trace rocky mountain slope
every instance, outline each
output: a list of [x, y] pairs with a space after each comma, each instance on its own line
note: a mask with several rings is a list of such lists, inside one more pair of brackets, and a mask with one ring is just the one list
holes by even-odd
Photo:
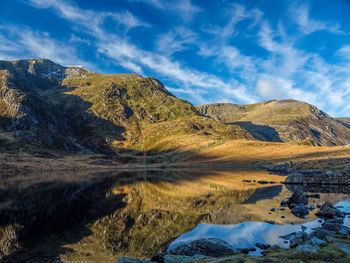
[[226, 103], [219, 103], [204, 105], [195, 107], [204, 115], [223, 122], [238, 125], [247, 130], [261, 140], [270, 141], [296, 142], [306, 144], [323, 146], [344, 145], [350, 143], [350, 135], [349, 122], [347, 125], [345, 120], [339, 121], [334, 119], [314, 106], [310, 105], [306, 103], [293, 100], [280, 100], [278, 101], [269, 101], [247, 105], [242, 105]]
[[350, 128], [350, 118], [335, 118], [338, 122], [349, 128]]
[[36, 149], [48, 149], [74, 153], [83, 151], [108, 154], [127, 149], [133, 149], [139, 151], [147, 151], [156, 143], [170, 135], [179, 134], [198, 134], [202, 136], [223, 136], [229, 138], [254, 138], [248, 132], [238, 126], [228, 127], [219, 122], [204, 117], [188, 102], [174, 96], [157, 80], [153, 78], [144, 78], [135, 74], [124, 74], [106, 75], [94, 73], [81, 67], [64, 67], [47, 60], [21, 60], [17, 61], [0, 61], [0, 151], [17, 151], [26, 147], [32, 151]]

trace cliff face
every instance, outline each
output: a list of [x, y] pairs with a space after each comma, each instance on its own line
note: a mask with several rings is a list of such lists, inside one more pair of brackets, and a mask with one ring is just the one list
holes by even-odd
[[291, 100], [281, 100], [279, 101], [268, 101], [255, 104], [245, 105], [241, 105], [226, 103], [221, 103], [198, 106], [197, 109], [203, 114], [226, 123], [230, 123], [238, 125], [248, 130], [261, 140], [272, 141], [294, 142], [324, 146], [341, 145], [350, 144], [350, 129], [317, 108], [307, 103]]

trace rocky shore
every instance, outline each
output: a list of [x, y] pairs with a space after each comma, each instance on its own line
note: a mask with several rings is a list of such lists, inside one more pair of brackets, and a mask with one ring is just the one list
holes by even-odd
[[270, 172], [284, 176], [287, 176], [283, 183], [288, 184], [298, 184], [321, 185], [350, 185], [350, 165], [346, 165], [341, 169], [334, 170], [330, 167], [323, 167], [323, 169], [304, 169], [301, 167], [295, 167], [292, 162], [286, 162], [276, 165], [266, 165], [261, 167], [261, 168]]
[[[297, 262], [296, 259], [301, 260], [315, 259], [326, 262], [337, 262], [341, 257], [344, 262], [350, 262], [350, 256], [349, 227], [344, 225], [344, 221], [349, 219], [349, 213], [343, 212], [329, 202], [325, 202], [316, 214], [319, 218], [320, 226], [315, 228], [310, 231], [306, 231], [306, 227], [302, 228], [302, 231], [294, 232], [278, 237], [285, 240], [286, 247], [281, 247], [276, 245], [256, 243], [254, 247], [238, 248], [233, 248], [226, 242], [222, 240], [214, 238], [201, 238], [185, 244], [180, 245], [170, 250], [157, 254], [150, 259], [142, 260], [125, 257], [120, 257], [117, 262], [124, 263], [157, 262], [161, 263], [194, 262], [219, 262], [215, 260], [230, 262], [281, 262], [280, 259], [284, 262]], [[287, 206], [298, 216], [304, 216], [305, 213], [296, 213], [297, 209], [302, 210], [316, 209], [307, 204], [308, 196], [302, 193], [295, 193], [286, 201], [282, 201], [281, 206]], [[249, 256], [249, 253], [257, 250], [258, 248], [261, 252], [261, 257]]]

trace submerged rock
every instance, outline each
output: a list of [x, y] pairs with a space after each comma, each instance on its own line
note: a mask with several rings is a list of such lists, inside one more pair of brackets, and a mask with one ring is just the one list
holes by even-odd
[[237, 253], [237, 251], [232, 248], [229, 244], [222, 240], [213, 238], [203, 238], [193, 241], [188, 244], [181, 245], [175, 248], [170, 251], [170, 254], [179, 255], [193, 256], [197, 254], [214, 257], [220, 257], [225, 256], [232, 255]]

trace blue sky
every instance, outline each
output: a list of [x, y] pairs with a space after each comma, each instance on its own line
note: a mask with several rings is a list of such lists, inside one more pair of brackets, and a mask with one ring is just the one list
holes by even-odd
[[47, 58], [63, 65], [82, 65], [89, 69], [101, 73], [137, 73], [143, 76], [152, 76], [158, 78], [175, 95], [197, 105], [215, 102], [229, 102], [244, 104], [273, 99], [294, 99], [308, 102], [317, 106], [333, 116], [350, 116], [350, 0], [289, 1], [285, 0], [243, 0], [239, 1], [217, 0], [180, 0], [174, 1], [158, 0], [0, 0], [0, 60], [8, 60], [34, 58]]

